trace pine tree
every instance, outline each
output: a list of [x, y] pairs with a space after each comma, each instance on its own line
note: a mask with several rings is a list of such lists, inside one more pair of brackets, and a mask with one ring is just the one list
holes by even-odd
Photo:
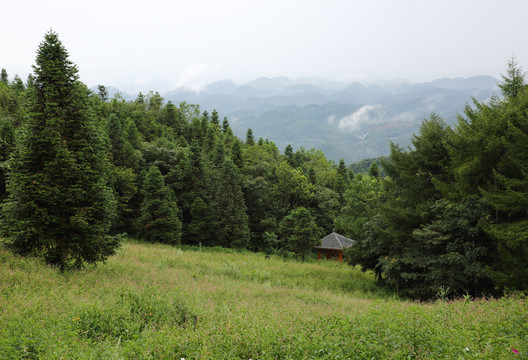
[[521, 68], [517, 63], [515, 57], [512, 57], [508, 63], [507, 75], [502, 75], [503, 82], [498, 85], [502, 92], [504, 97], [508, 100], [515, 99], [525, 86], [524, 80], [525, 76]]
[[212, 112], [210, 122], [218, 127], [220, 125], [219, 121], [219, 117], [218, 112], [214, 109]]
[[235, 139], [232, 146], [231, 151], [231, 158], [236, 166], [239, 168], [243, 168], [243, 162], [241, 146], [239, 139]]
[[[503, 145], [504, 151], [500, 160], [493, 169], [494, 186], [487, 189], [481, 189], [483, 200], [495, 210], [495, 220], [486, 225], [486, 231], [496, 240], [499, 257], [492, 269], [492, 276], [498, 286], [511, 288], [528, 289], [528, 145], [528, 87], [522, 82], [518, 84], [521, 88], [514, 98], [505, 94], [506, 101], [502, 104], [502, 115], [499, 121], [506, 124], [505, 134], [501, 138]], [[521, 74], [520, 69], [509, 69], [508, 73]], [[515, 83], [514, 78], [505, 83]]]
[[107, 90], [105, 86], [103, 85], [98, 85], [98, 94], [102, 102], [108, 102], [109, 99]]
[[386, 199], [380, 209], [383, 218], [371, 225], [383, 224], [384, 228], [376, 228], [369, 231], [372, 241], [377, 249], [384, 249], [385, 253], [374, 253], [379, 256], [377, 262], [372, 263], [370, 255], [366, 261], [374, 270], [383, 272], [386, 283], [394, 285], [397, 290], [407, 289], [411, 290], [422, 283], [426, 272], [422, 263], [413, 259], [424, 255], [420, 243], [412, 239], [413, 231], [428, 223], [432, 220], [431, 207], [435, 200], [440, 199], [442, 195], [435, 185], [435, 181], [448, 182], [450, 174], [449, 169], [450, 158], [446, 147], [446, 139], [450, 133], [450, 129], [439, 116], [432, 114], [430, 118], [423, 121], [418, 135], [412, 136], [412, 144], [414, 149], [405, 150], [391, 143], [391, 150], [390, 161], [382, 161], [382, 165], [390, 179], [386, 184]]
[[246, 145], [250, 146], [254, 146], [255, 144], [255, 142], [252, 129], [250, 128], [249, 127], [246, 133], [246, 142], [245, 140]]
[[142, 238], [150, 242], [159, 242], [169, 244], [180, 244], [182, 229], [182, 224], [180, 220], [180, 214], [175, 197], [170, 188], [166, 186], [162, 175], [157, 166], [151, 166], [147, 174], [143, 185], [144, 199], [141, 208], [141, 214], [140, 221]]
[[227, 117], [224, 117], [222, 124], [222, 131], [225, 135], [226, 134], [230, 128], [229, 122]]
[[217, 239], [218, 245], [227, 247], [242, 248], [246, 248], [249, 243], [249, 231], [247, 209], [245, 204], [239, 177], [239, 171], [231, 159], [227, 157], [224, 160], [220, 170], [220, 177], [214, 190], [213, 200], [211, 206], [214, 215], [214, 228]]
[[293, 148], [291, 144], [288, 144], [285, 148], [284, 152], [284, 156], [286, 160], [289, 164], [293, 166], [293, 154], [294, 156]]
[[136, 103], [141, 104], [145, 104], [145, 97], [142, 92], [139, 92], [139, 93], [135, 101]]
[[5, 84], [6, 85], [7, 85], [9, 81], [7, 72], [5, 68], [3, 68], [1, 69], [0, 78], [0, 82]]
[[16, 93], [20, 93], [24, 91], [25, 90], [25, 86], [21, 78], [17, 75], [16, 74], [11, 84], [11, 86], [15, 91]]
[[115, 200], [111, 189], [108, 185], [108, 161], [104, 150], [101, 133], [87, 108], [88, 90], [78, 80], [78, 69], [69, 59], [68, 53], [55, 32], [49, 31], [39, 46], [36, 60], [34, 85], [30, 89], [30, 104], [32, 112], [23, 129], [19, 133], [8, 176], [7, 188], [9, 196], [2, 206], [3, 230], [8, 245], [14, 252], [24, 255], [40, 255], [49, 263], [59, 266], [63, 270], [68, 267], [80, 267], [84, 264], [101, 261], [114, 254], [119, 245], [118, 238], [107, 236], [115, 216]]
[[201, 197], [197, 197], [192, 203], [190, 212], [191, 214], [191, 221], [188, 227], [188, 241], [195, 245], [201, 244], [204, 245], [209, 245], [214, 236], [211, 231], [212, 220], [210, 207], [205, 203]]
[[380, 174], [379, 167], [377, 163], [378, 162], [373, 162], [370, 167], [369, 170], [369, 175], [375, 178], [378, 178]]
[[413, 237], [416, 241], [416, 250], [401, 255], [405, 262], [418, 263], [425, 271], [420, 275], [412, 288], [408, 290], [412, 295], [425, 298], [435, 295], [441, 287], [446, 288], [450, 296], [461, 296], [466, 292], [476, 296], [489, 293], [493, 290], [488, 271], [490, 260], [490, 240], [488, 235], [484, 233], [483, 225], [489, 216], [489, 210], [477, 196], [470, 196], [456, 203], [443, 199], [437, 201], [430, 207], [435, 219], [430, 223], [413, 232]]

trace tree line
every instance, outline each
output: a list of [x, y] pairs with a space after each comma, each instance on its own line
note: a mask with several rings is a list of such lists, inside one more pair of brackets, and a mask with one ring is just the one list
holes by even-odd
[[116, 252], [121, 234], [125, 233], [152, 242], [226, 247], [269, 252], [294, 253], [303, 257], [310, 254], [320, 237], [333, 229], [334, 218], [342, 206], [344, 192], [353, 177], [342, 161], [337, 165], [327, 159], [321, 151], [301, 149], [297, 151], [288, 145], [282, 154], [272, 141], [254, 138], [250, 128], [244, 140], [233, 135], [228, 118], [221, 119], [217, 111], [201, 111], [198, 105], [183, 102], [178, 105], [166, 101], [156, 92], [140, 93], [134, 101], [126, 101], [118, 95], [110, 99], [104, 85], [91, 92], [79, 79], [78, 70], [55, 32], [49, 31], [39, 46], [33, 72], [25, 83], [17, 76], [11, 81], [4, 69], [0, 80], [0, 141], [2, 220], [4, 244], [18, 254], [39, 256], [64, 270], [103, 260]]
[[[350, 194], [355, 200], [347, 205], [361, 204], [358, 198], [365, 202], [365, 218], [350, 231], [358, 241], [351, 251], [352, 258], [365, 269], [372, 269], [381, 281], [404, 295], [421, 298], [429, 298], [438, 294], [445, 296], [480, 295], [498, 295], [508, 291], [528, 289], [528, 89], [521, 69], [512, 57], [500, 85], [501, 96], [494, 96], [484, 103], [475, 102], [467, 105], [454, 126], [450, 127], [438, 116], [433, 114], [422, 122], [418, 134], [414, 135], [410, 147], [404, 148], [392, 143], [390, 158], [381, 161], [386, 175], [381, 189], [364, 196]], [[352, 215], [358, 210], [344, 208]]]
[[167, 102], [156, 92], [140, 93], [134, 101], [126, 101], [118, 95], [110, 99], [104, 85], [92, 92], [79, 80], [78, 71], [55, 32], [49, 31], [38, 48], [34, 71], [24, 83], [17, 75], [11, 81], [4, 69], [0, 78], [0, 173], [1, 227], [4, 246], [21, 255], [36, 255], [63, 270], [103, 261], [117, 251], [123, 233], [152, 242], [226, 247], [271, 253], [309, 255], [321, 237], [334, 230], [357, 241], [349, 251], [352, 263], [374, 271], [379, 281], [405, 296], [429, 298], [440, 292], [449, 296], [498, 294], [509, 289], [527, 289], [528, 236], [527, 121], [528, 91], [521, 71], [512, 58], [501, 86], [502, 96], [467, 106], [454, 127], [449, 126], [435, 113], [425, 120], [407, 148], [392, 144], [390, 157], [361, 164], [369, 173], [356, 174], [341, 160], [337, 165], [320, 151], [286, 147], [282, 153], [269, 139], [255, 139], [250, 128], [243, 140], [233, 134], [228, 119], [215, 112], [200, 111], [199, 105]]

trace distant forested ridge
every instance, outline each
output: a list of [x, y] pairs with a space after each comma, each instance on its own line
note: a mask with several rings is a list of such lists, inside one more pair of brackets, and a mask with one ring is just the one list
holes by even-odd
[[[343, 158], [346, 162], [355, 162], [367, 158], [386, 156], [390, 153], [389, 142], [408, 144], [413, 133], [418, 131], [421, 121], [432, 112], [438, 113], [450, 126], [456, 122], [458, 114], [472, 96], [479, 101], [485, 101], [498, 91], [498, 80], [490, 76], [473, 76], [468, 78], [438, 79], [430, 82], [411, 84], [364, 85], [359, 83], [344, 83], [311, 78], [289, 79], [285, 77], [260, 78], [238, 85], [229, 80], [221, 80], [193, 90], [184, 87], [160, 93], [165, 99], [179, 105], [182, 101], [199, 104], [202, 111], [216, 110], [229, 117], [234, 134], [242, 138], [248, 128], [252, 128], [256, 136], [271, 139], [281, 150], [290, 144], [297, 150], [301, 147], [321, 149], [327, 158], [336, 162]], [[134, 100], [136, 96], [108, 86], [107, 91], [112, 96], [118, 92], [127, 100]], [[97, 86], [91, 89], [97, 92]]]
[[152, 242], [226, 247], [307, 257], [320, 237], [334, 230], [358, 241], [350, 251], [352, 262], [374, 271], [380, 282], [409, 297], [429, 298], [441, 292], [449, 296], [499, 294], [506, 290], [528, 290], [528, 92], [522, 72], [513, 59], [500, 86], [502, 96], [468, 106], [452, 128], [435, 112], [423, 121], [409, 148], [390, 143], [391, 154], [388, 159], [373, 159], [349, 168], [344, 161], [329, 161], [321, 150], [287, 147], [281, 152], [274, 142], [256, 137], [250, 128], [242, 139], [234, 135], [229, 119], [216, 111], [202, 111], [199, 105], [182, 102], [174, 104], [155, 92], [141, 93], [133, 100], [111, 95], [103, 84], [92, 92], [78, 80], [77, 70], [55, 33], [50, 31], [39, 48], [35, 72], [25, 82], [2, 69], [0, 84], [0, 188], [3, 244], [18, 254], [39, 256], [63, 269], [101, 261], [114, 254], [119, 244], [119, 235], [124, 233]]

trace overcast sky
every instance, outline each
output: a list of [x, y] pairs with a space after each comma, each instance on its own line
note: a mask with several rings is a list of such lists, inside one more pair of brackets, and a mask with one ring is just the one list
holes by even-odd
[[216, 80], [229, 79], [239, 83], [259, 77], [286, 76], [293, 79], [306, 76], [333, 80], [370, 82], [404, 79], [414, 82], [429, 81], [436, 78], [481, 75], [501, 76], [509, 58], [514, 54], [525, 71], [528, 67], [527, 22], [528, 0], [518, 0], [267, 0], [263, 1], [239, 0], [195, 0], [173, 1], [151, 0], [104, 1], [44, 0], [3, 2], [0, 26], [0, 67], [6, 68], [10, 77], [17, 73], [25, 79], [35, 61], [36, 50], [49, 28], [55, 29], [80, 71], [81, 79], [89, 86], [100, 84], [116, 86], [127, 92], [155, 90], [160, 92], [180, 86], [197, 87]]

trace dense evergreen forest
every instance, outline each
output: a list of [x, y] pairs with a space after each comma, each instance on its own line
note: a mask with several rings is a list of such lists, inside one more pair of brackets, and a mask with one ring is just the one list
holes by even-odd
[[508, 290], [528, 290], [528, 92], [523, 73], [512, 58], [500, 87], [502, 94], [484, 103], [469, 103], [452, 129], [436, 113], [425, 119], [409, 148], [392, 143], [390, 157], [368, 164], [368, 173], [356, 174], [342, 161], [335, 165], [320, 151], [286, 147], [282, 153], [272, 141], [254, 138], [250, 128], [243, 140], [233, 135], [228, 119], [215, 112], [207, 113], [194, 104], [165, 102], [158, 92], [140, 93], [134, 101], [126, 101], [118, 95], [110, 99], [104, 85], [95, 94], [79, 81], [78, 71], [55, 32], [49, 31], [38, 49], [34, 72], [25, 82], [2, 71], [0, 81], [0, 186], [3, 245], [20, 255], [37, 255], [63, 270], [101, 261], [115, 253], [123, 233], [152, 242], [226, 247], [307, 257], [322, 236], [334, 230], [357, 241], [350, 251], [351, 262], [374, 271], [380, 281], [405, 296], [428, 299], [440, 293], [447, 296], [501, 294]]

